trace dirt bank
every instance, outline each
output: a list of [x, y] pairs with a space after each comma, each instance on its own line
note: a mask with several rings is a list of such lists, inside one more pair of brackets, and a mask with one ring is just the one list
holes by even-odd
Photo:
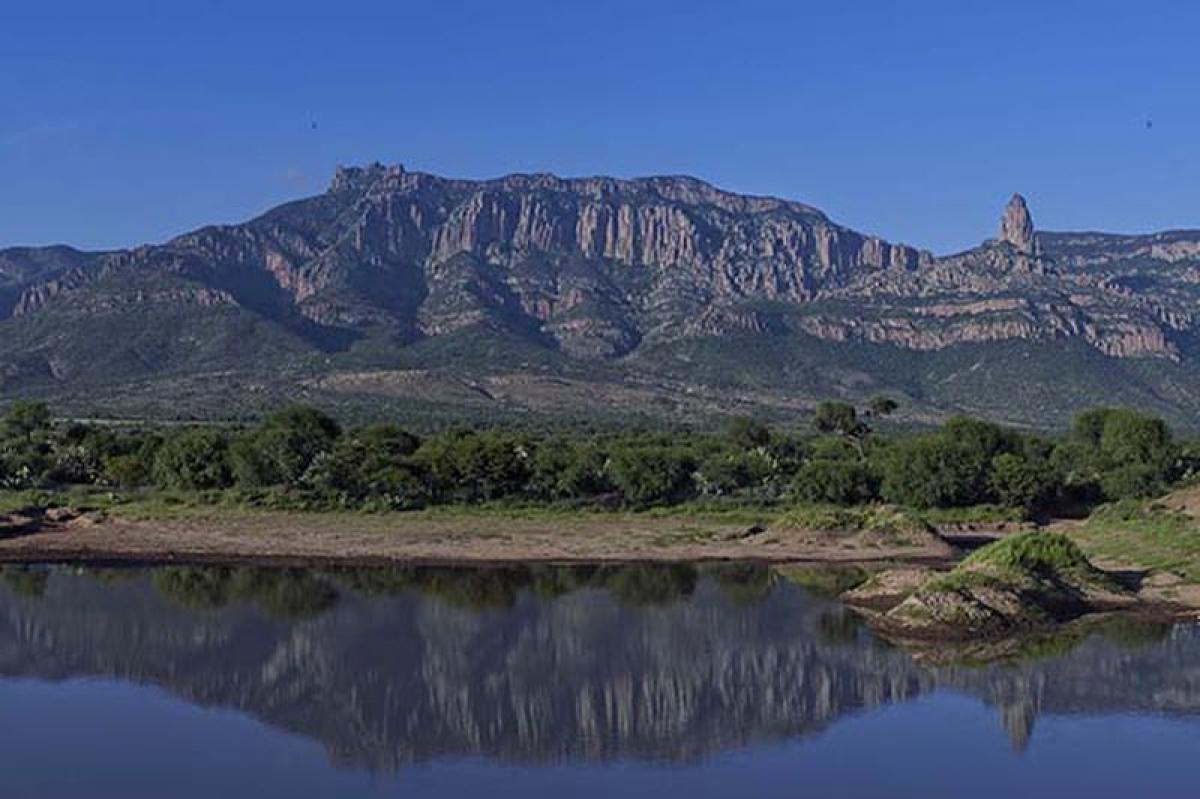
[[505, 517], [497, 514], [425, 513], [369, 515], [323, 513], [226, 512], [150, 521], [90, 515], [25, 513], [0, 519], [0, 562], [83, 561], [301, 563], [456, 563], [751, 560], [776, 563], [802, 561], [839, 563], [881, 561], [950, 562], [956, 551], [938, 537], [902, 538], [892, 543], [880, 537], [767, 528], [768, 521], [758, 524], [716, 518], [613, 513], [539, 518]]

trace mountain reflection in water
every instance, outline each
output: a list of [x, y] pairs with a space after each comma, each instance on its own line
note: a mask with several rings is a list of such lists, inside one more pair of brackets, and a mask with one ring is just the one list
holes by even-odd
[[1016, 749], [1026, 746], [1039, 714], [1142, 712], [1191, 714], [1200, 709], [1200, 636], [1195, 628], [1115, 621], [1094, 634], [1049, 642], [1014, 663], [978, 666], [922, 666], [911, 655], [873, 637], [852, 612], [761, 567], [622, 566], [455, 569], [418, 568], [313, 570], [198, 567], [91, 569], [4, 567], [0, 572], [0, 674], [7, 678], [100, 677], [159, 687], [193, 704], [226, 707], [320, 742], [340, 764], [385, 770], [444, 756], [469, 756], [523, 763], [624, 759], [691, 760], [760, 742], [781, 741], [821, 730], [847, 715], [944, 688], [966, 693], [994, 706]]

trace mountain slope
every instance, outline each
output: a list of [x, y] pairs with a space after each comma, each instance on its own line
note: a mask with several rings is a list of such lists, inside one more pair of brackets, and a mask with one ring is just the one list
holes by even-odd
[[374, 165], [339, 169], [327, 193], [283, 205], [244, 224], [204, 228], [156, 246], [95, 255], [63, 248], [0, 250], [0, 395], [46, 395], [79, 412], [204, 415], [236, 413], [294, 396], [371, 412], [488, 416], [626, 414], [697, 418], [740, 410], [792, 418], [817, 398], [889, 390], [906, 394], [916, 414], [965, 410], [1049, 426], [1080, 405], [1133, 401], [1188, 425], [1200, 403], [1194, 311], [1200, 292], [1200, 230], [1137, 236], [1037, 232], [1023, 199], [1015, 196], [1005, 211], [997, 239], [947, 258], [854, 232], [801, 203], [731, 194], [686, 176], [628, 180], [520, 175], [466, 182]]

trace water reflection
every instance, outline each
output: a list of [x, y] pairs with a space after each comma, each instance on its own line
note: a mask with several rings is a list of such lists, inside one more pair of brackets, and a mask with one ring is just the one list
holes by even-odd
[[711, 568], [642, 565], [623, 567], [308, 570], [186, 567], [139, 570], [0, 569], [0, 673], [9, 677], [105, 677], [163, 688], [193, 703], [231, 708], [321, 742], [337, 762], [383, 770], [448, 754], [528, 762], [629, 758], [688, 760], [737, 747], [807, 735], [855, 712], [908, 699], [941, 688], [964, 692], [994, 706], [1016, 749], [1026, 746], [1040, 714], [1121, 712], [1192, 713], [1200, 709], [1200, 637], [1194, 629], [1118, 620], [1017, 646], [1001, 664], [984, 665], [985, 657], [923, 658], [875, 638], [855, 614], [816, 593], [846, 576], [782, 573], [748, 565]]

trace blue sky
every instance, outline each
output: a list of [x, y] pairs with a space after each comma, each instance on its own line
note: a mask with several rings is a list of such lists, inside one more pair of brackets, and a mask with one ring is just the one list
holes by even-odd
[[1026, 193], [1040, 228], [1137, 231], [1200, 226], [1200, 4], [1173, 2], [1050, 1], [769, 2], [509, 0], [275, 1], [267, 0], [3, 0], [0, 23], [0, 245], [64, 242], [86, 247], [113, 247], [155, 241], [206, 223], [243, 219], [287, 199], [323, 190], [336, 164], [378, 160], [453, 176], [486, 177], [514, 171], [551, 171], [566, 175], [689, 173], [733, 190], [783, 196], [814, 204], [848, 226], [944, 252], [971, 245], [993, 234], [1001, 207], [1012, 191]]

